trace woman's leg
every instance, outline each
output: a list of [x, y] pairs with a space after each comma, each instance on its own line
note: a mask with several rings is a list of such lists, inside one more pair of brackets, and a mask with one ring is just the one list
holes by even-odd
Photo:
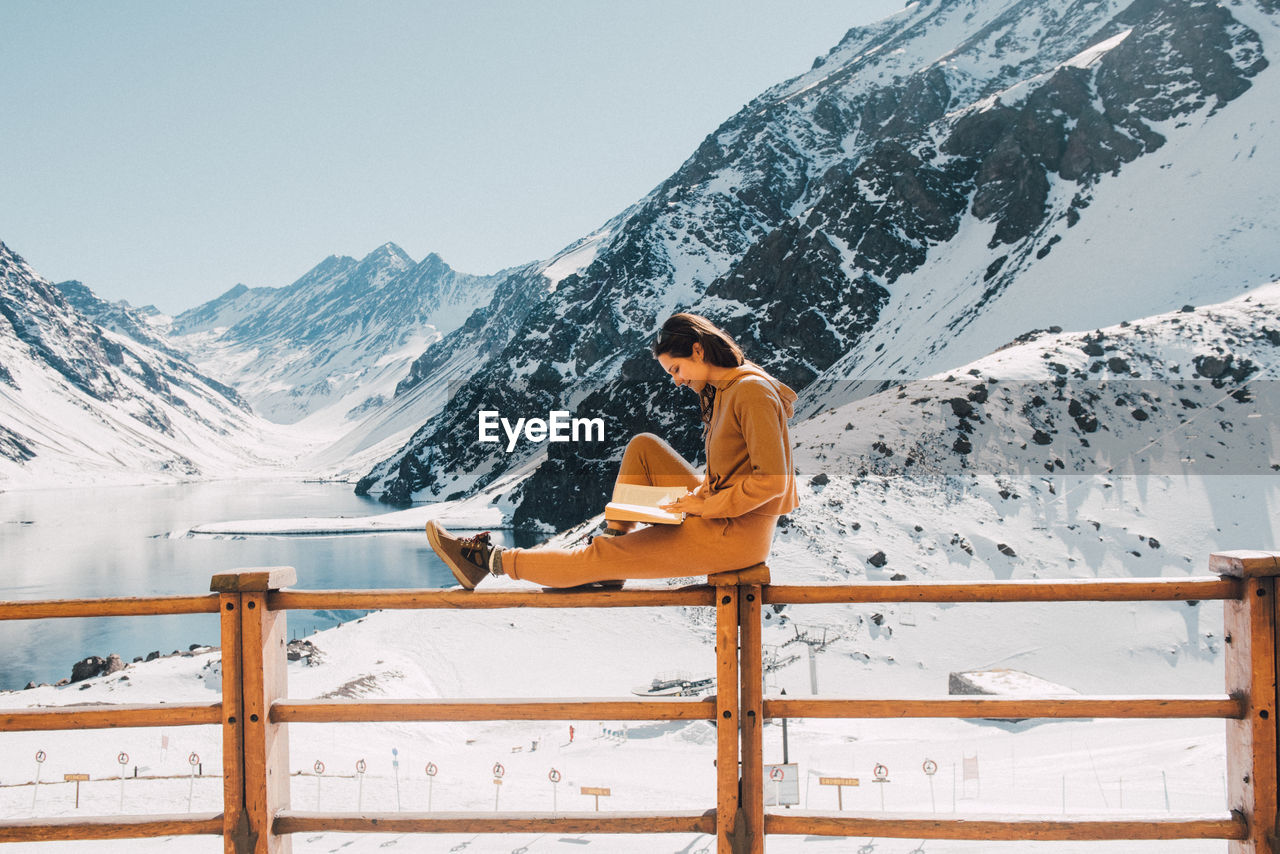
[[666, 442], [656, 435], [642, 432], [631, 439], [624, 453], [615, 484], [662, 486], [685, 486], [691, 490], [696, 488], [703, 481], [700, 473]]
[[[640, 433], [631, 439], [625, 451], [615, 482], [614, 496], [617, 501], [617, 485], [680, 486], [693, 490], [702, 482], [699, 472], [665, 441], [652, 433]], [[633, 530], [638, 523], [609, 520], [606, 524], [609, 529], [624, 533]]]
[[755, 513], [732, 519], [709, 519], [690, 515], [682, 525], [654, 525], [624, 536], [595, 538], [589, 546], [573, 550], [551, 549], [505, 549], [502, 553], [503, 571], [510, 577], [553, 587], [570, 587], [604, 580], [679, 577], [740, 569], [767, 560], [777, 516]]

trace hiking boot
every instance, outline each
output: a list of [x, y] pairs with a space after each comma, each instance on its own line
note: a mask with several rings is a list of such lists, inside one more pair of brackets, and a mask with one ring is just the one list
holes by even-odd
[[426, 523], [426, 532], [429, 543], [438, 556], [448, 565], [457, 581], [466, 589], [470, 590], [491, 573], [494, 558], [502, 549], [491, 544], [489, 531], [483, 532], [466, 538], [454, 536], [433, 520]]

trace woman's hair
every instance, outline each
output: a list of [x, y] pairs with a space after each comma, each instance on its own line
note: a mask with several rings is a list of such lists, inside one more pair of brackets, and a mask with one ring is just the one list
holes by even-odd
[[[746, 360], [742, 350], [727, 333], [702, 316], [690, 313], [677, 313], [668, 318], [663, 324], [651, 347], [652, 354], [655, 358], [664, 354], [677, 358], [687, 358], [692, 355], [694, 343], [701, 344], [704, 359], [711, 364], [719, 367], [730, 368], [742, 366]], [[716, 389], [711, 383], [707, 383], [699, 393], [699, 399], [702, 421], [709, 429]]]

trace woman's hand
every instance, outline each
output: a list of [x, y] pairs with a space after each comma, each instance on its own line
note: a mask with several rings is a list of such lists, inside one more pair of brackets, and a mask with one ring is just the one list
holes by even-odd
[[700, 516], [706, 500], [701, 494], [690, 492], [667, 504], [659, 505], [660, 509], [673, 513], [684, 513], [688, 515]]

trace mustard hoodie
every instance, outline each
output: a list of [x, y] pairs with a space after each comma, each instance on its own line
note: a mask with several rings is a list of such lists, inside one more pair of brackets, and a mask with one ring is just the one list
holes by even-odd
[[792, 414], [796, 393], [753, 363], [748, 362], [713, 384], [717, 387], [711, 421], [705, 439], [707, 478], [697, 492], [706, 498], [701, 514], [709, 518], [734, 518], [751, 512], [779, 516], [789, 512], [798, 506], [787, 420]]

